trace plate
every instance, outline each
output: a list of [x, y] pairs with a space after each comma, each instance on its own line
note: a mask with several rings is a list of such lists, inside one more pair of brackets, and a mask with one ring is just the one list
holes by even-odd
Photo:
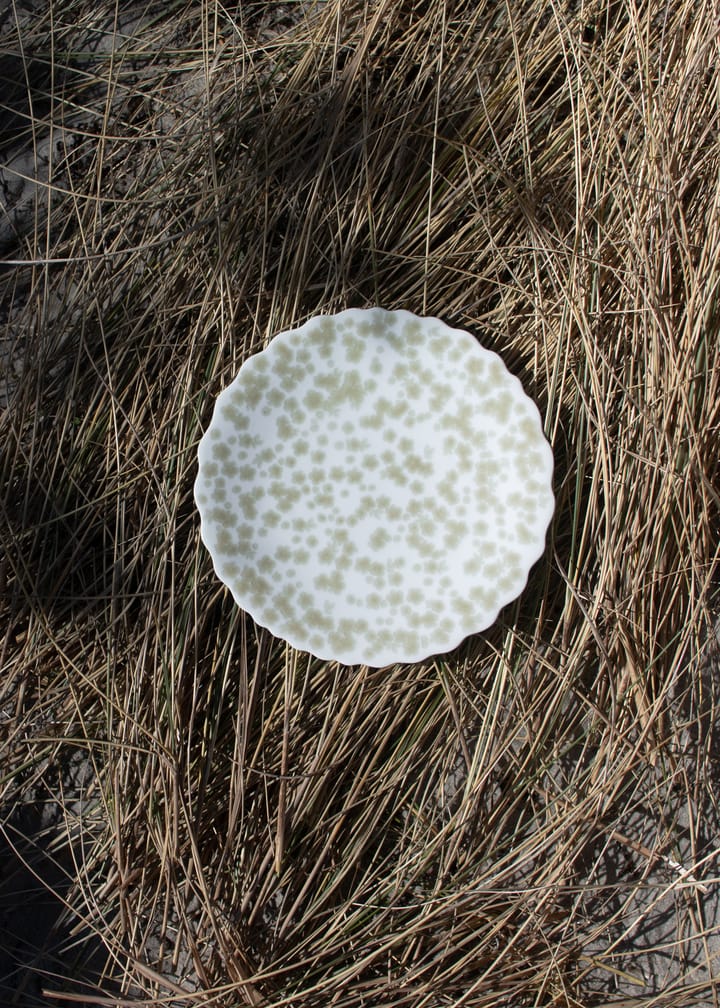
[[469, 333], [407, 312], [372, 308], [313, 318], [298, 328], [278, 334], [266, 349], [246, 360], [232, 384], [219, 394], [210, 424], [199, 445], [195, 496], [201, 519], [201, 537], [211, 555], [216, 575], [228, 586], [237, 604], [276, 636], [323, 659], [374, 666], [417, 661], [448, 650], [494, 622], [500, 609], [523, 591], [531, 565], [544, 553], [546, 531], [554, 509], [552, 452], [544, 436], [539, 411], [496, 354], [482, 347]]

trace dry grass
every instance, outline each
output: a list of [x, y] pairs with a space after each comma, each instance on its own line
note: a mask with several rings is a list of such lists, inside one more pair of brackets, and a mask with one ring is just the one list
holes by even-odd
[[[0, 414], [1, 787], [5, 843], [32, 865], [30, 829], [20, 813], [32, 796], [59, 799], [51, 852], [67, 918], [42, 986], [88, 1004], [327, 1007], [718, 1005], [718, 686], [710, 663], [718, 552], [720, 400], [720, 54], [716, 0], [502, 0], [221, 4], [212, 1], [125, 4], [122, 23], [104, 0], [45, 3], [30, 17], [17, 0], [6, 10], [0, 45], [6, 148], [23, 144], [39, 183], [33, 195], [19, 161], [4, 170], [14, 187], [4, 222], [6, 267], [0, 277], [7, 404]], [[426, 664], [380, 670], [338, 667], [293, 652], [233, 608], [200, 543], [191, 493], [196, 447], [217, 393], [271, 334], [316, 313], [375, 303], [439, 315], [502, 354], [540, 406], [555, 453], [557, 509], [546, 549], [526, 591], [489, 632]], [[79, 753], [87, 770], [88, 793], [59, 791]]]

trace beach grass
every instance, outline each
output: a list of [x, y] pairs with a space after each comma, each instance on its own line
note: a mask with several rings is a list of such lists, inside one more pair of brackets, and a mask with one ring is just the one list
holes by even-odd
[[[11, 1001], [20, 973], [0, 979], [7, 1003], [382, 1008], [718, 1005], [720, 937], [717, 583], [720, 520], [720, 39], [713, 0], [552, 0], [387, 0], [268, 3], [105, 3], [15, 3], [2, 15], [0, 133], [5, 154], [0, 287], [0, 828], [7, 872], [34, 871], [57, 900], [51, 949], [37, 941], [32, 1000]], [[192, 496], [198, 443], [218, 393], [273, 335], [318, 314], [375, 304], [438, 316], [500, 354], [539, 406], [555, 458], [556, 513], [526, 590], [490, 630], [418, 665], [351, 669], [294, 651], [239, 611], [213, 573]], [[14, 912], [7, 901], [0, 929], [12, 945]]]

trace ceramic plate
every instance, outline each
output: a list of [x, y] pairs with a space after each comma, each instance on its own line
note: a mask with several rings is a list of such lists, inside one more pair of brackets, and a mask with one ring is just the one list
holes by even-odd
[[219, 578], [229, 587], [237, 603], [272, 633], [321, 658], [375, 666], [414, 661], [452, 649], [468, 635], [490, 626], [503, 606], [521, 593], [530, 567], [543, 554], [547, 527], [554, 509], [551, 450], [543, 434], [539, 412], [497, 355], [481, 347], [472, 336], [434, 319], [375, 308], [313, 318], [299, 328], [278, 334], [266, 349], [245, 362], [233, 383], [219, 395], [210, 426], [201, 441], [195, 495], [201, 518], [201, 533]]

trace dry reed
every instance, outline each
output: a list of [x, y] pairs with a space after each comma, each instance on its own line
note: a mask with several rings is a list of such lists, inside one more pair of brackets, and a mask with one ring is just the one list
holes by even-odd
[[[552, 0], [381, 0], [284, 4], [126, 3], [122, 17], [104, 0], [38, 4], [30, 16], [18, 0], [4, 13], [0, 65], [7, 80], [3, 144], [22, 147], [31, 160], [7, 162], [2, 331], [6, 403], [0, 415], [1, 790], [6, 857], [30, 861], [34, 842], [18, 811], [40, 795], [59, 804], [51, 853], [66, 917], [42, 985], [52, 1003], [383, 1007], [718, 1005], [717, 685], [712, 666], [717, 593], [720, 391], [720, 97], [716, 0]], [[546, 550], [523, 595], [488, 632], [451, 653], [412, 667], [346, 669], [293, 652], [234, 608], [201, 547], [192, 496], [196, 446], [218, 392], [273, 333], [315, 314], [375, 303], [438, 315], [500, 352], [540, 406], [555, 453], [557, 507]], [[89, 785], [65, 798], [61, 788], [80, 753]]]

